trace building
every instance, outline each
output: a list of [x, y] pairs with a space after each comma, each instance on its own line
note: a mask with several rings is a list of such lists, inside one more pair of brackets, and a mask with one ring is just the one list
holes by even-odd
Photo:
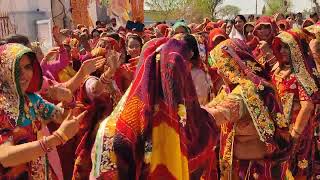
[[72, 28], [73, 24], [72, 17], [78, 10], [72, 7], [72, 2], [77, 3], [86, 3], [87, 10], [88, 14], [92, 21], [92, 26], [96, 20], [105, 20], [107, 19], [105, 7], [100, 6], [99, 1], [83, 0], [0, 0], [0, 39], [7, 35], [11, 33], [15, 33], [25, 35], [29, 37], [31, 41], [38, 41], [45, 44], [48, 46], [52, 46], [51, 30], [53, 24], [57, 25], [62, 28]]

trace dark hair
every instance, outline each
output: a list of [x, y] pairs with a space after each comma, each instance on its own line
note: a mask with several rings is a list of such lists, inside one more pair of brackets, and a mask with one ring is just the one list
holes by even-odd
[[252, 14], [248, 16], [248, 19], [253, 18], [253, 20], [255, 16]]
[[103, 32], [96, 29], [93, 29], [91, 32], [91, 38], [93, 38], [93, 34], [96, 32], [100, 33], [99, 34], [99, 35]]
[[234, 20], [226, 20], [225, 22], [226, 24], [230, 24], [234, 25], [235, 24]]
[[199, 63], [199, 59], [200, 55], [198, 47], [198, 44], [196, 39], [193, 35], [187, 34], [186, 33], [183, 37], [183, 40], [187, 43], [187, 47], [192, 51], [194, 52], [194, 54], [192, 58], [191, 59], [191, 63], [195, 66], [197, 66]]
[[293, 17], [294, 20], [295, 18], [295, 14], [289, 13], [291, 14], [287, 14], [286, 16], [286, 20], [288, 17]]
[[[133, 39], [138, 41], [140, 44], [141, 50], [143, 46], [143, 41], [141, 37], [135, 34], [131, 34], [133, 35], [128, 35], [128, 36], [125, 41], [125, 45], [127, 48], [129, 40], [129, 39]], [[128, 63], [131, 58], [131, 56], [127, 54], [127, 49], [125, 48], [126, 55], [125, 59], [125, 63]]]
[[142, 49], [143, 43], [143, 41], [141, 37], [137, 35], [133, 34], [131, 35], [130, 35], [127, 37], [125, 42], [126, 46], [127, 47], [129, 40], [129, 39], [133, 39], [138, 41], [140, 44]]
[[311, 16], [308, 17], [312, 18], [318, 16], [317, 12], [315, 12], [309, 15]]
[[240, 18], [245, 24], [247, 22], [246, 18], [242, 15], [238, 15], [234, 18], [234, 22], [236, 18]]
[[6, 43], [16, 43], [21, 44], [25, 46], [30, 46], [30, 42], [27, 36], [22, 35], [18, 34], [12, 34], [8, 36], [5, 39]]
[[111, 33], [106, 36], [114, 39], [117, 41], [120, 41], [120, 37], [119, 34], [115, 33]]
[[96, 26], [103, 24], [102, 23], [102, 22], [98, 20], [97, 22], [96, 20]]

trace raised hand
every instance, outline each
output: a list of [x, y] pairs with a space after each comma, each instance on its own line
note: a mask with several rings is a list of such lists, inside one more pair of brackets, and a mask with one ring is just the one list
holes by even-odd
[[94, 72], [98, 69], [102, 67], [105, 63], [106, 59], [104, 57], [100, 56], [92, 59], [86, 60], [86, 61], [82, 63], [81, 70], [85, 75], [89, 75]]
[[56, 26], [54, 26], [52, 30], [52, 34], [54, 39], [58, 46], [62, 45], [63, 37], [61, 33], [60, 32], [60, 27]]
[[59, 52], [59, 47], [54, 47], [56, 48], [52, 48], [45, 56], [44, 59], [45, 61], [49, 61], [53, 59], [53, 57], [57, 55]]
[[55, 86], [48, 88], [48, 89], [46, 93], [46, 96], [51, 98], [56, 101], [69, 103], [69, 102], [73, 101], [73, 95], [71, 91], [71, 90], [68, 89], [64, 87], [60, 86]]
[[72, 115], [72, 112], [70, 112], [70, 113], [66, 119], [64, 120], [60, 126], [57, 131], [61, 132], [62, 133], [69, 139], [70, 139], [76, 135], [79, 129], [80, 125], [79, 125], [80, 123], [83, 119], [87, 113], [87, 111], [85, 111], [83, 112], [77, 116], [76, 117]]

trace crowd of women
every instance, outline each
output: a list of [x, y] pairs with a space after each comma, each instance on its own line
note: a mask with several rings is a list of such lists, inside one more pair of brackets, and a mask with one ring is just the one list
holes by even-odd
[[107, 26], [98, 21], [94, 30], [79, 24], [74, 30], [54, 27], [52, 31], [56, 47], [44, 55], [38, 42], [30, 42], [27, 37], [20, 35], [12, 35], [0, 41], [0, 179], [6, 180], [21, 179], [71, 179], [75, 180], [82, 179], [165, 179], [194, 180], [237, 179], [241, 180], [258, 179], [320, 179], [320, 118], [318, 105], [320, 101], [320, 24], [316, 13], [312, 14], [309, 19], [303, 20], [302, 13], [294, 14], [256, 17], [251, 16], [247, 19], [241, 15], [236, 16], [234, 20], [221, 20], [214, 22], [206, 19], [200, 24], [187, 24], [183, 19], [170, 26], [164, 23], [151, 24], [141, 32], [120, 27], [116, 29], [116, 21]]

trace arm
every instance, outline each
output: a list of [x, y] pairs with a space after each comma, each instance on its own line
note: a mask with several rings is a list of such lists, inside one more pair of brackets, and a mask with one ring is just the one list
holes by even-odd
[[[26, 163], [36, 159], [41, 156], [45, 155], [45, 152], [43, 151], [39, 141], [35, 141], [31, 142], [19, 145], [14, 145], [10, 142], [0, 145], [0, 163], [5, 167], [11, 167]], [[55, 136], [51, 135], [47, 137], [47, 144], [49, 148], [53, 148], [61, 144], [59, 140]]]
[[291, 133], [292, 136], [294, 137], [298, 137], [302, 134], [310, 119], [313, 111], [314, 109], [314, 104], [310, 101], [300, 101], [301, 108], [299, 112], [295, 122], [294, 125], [293, 129]]
[[[45, 150], [41, 148], [40, 141], [35, 141], [26, 143], [19, 145], [14, 145], [12, 141], [13, 137], [13, 135], [4, 142], [0, 145], [0, 163], [5, 167], [11, 167], [15, 166], [32, 161], [45, 154]], [[78, 132], [79, 128], [79, 123], [87, 113], [86, 111], [75, 117], [69, 116], [54, 134], [47, 137], [46, 141], [42, 141], [47, 148], [51, 149], [61, 144], [66, 142], [67, 140], [71, 138]], [[66, 138], [67, 139], [61, 139], [56, 135], [56, 133]], [[0, 134], [1, 140], [3, 134]]]
[[49, 63], [48, 64], [46, 59], [42, 60], [41, 65], [42, 67], [45, 66], [45, 68], [52, 72], [53, 71], [58, 71], [62, 69], [69, 64], [70, 61], [67, 50], [61, 45], [59, 49], [59, 54], [55, 60], [55, 61]]
[[243, 115], [245, 110], [245, 106], [243, 101], [240, 95], [229, 95], [229, 97], [228, 98], [217, 105], [212, 107], [204, 107], [204, 109], [214, 117], [216, 121], [216, 124], [219, 126], [225, 123], [230, 122], [236, 122], [241, 119]]
[[64, 87], [65, 87], [71, 90], [71, 92], [75, 92], [81, 85], [84, 82], [88, 75], [89, 75], [94, 72], [102, 66], [105, 62], [105, 58], [101, 57], [97, 57], [86, 61], [81, 65], [80, 70], [76, 73], [77, 74], [68, 81], [64, 83]]

